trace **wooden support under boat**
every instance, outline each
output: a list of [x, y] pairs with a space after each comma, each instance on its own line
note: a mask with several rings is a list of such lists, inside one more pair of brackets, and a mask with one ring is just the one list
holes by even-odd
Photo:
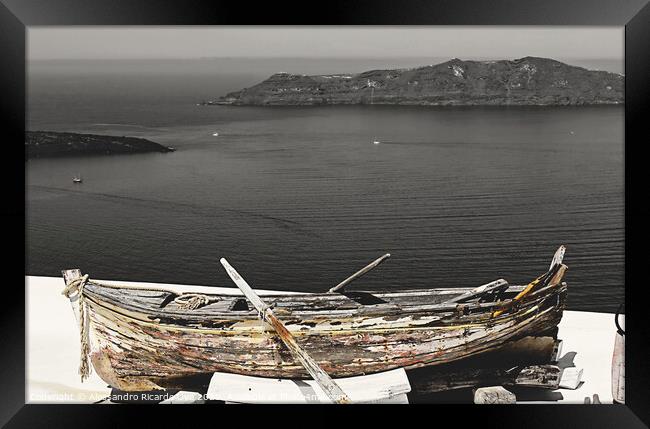
[[239, 288], [253, 305], [259, 313], [260, 318], [271, 325], [275, 330], [280, 338], [295, 357], [299, 360], [321, 388], [333, 402], [341, 404], [349, 403], [350, 399], [343, 391], [315, 361], [307, 352], [300, 347], [293, 336], [282, 322], [276, 318], [270, 307], [265, 303], [259, 297], [233, 267], [229, 264], [224, 257], [220, 261], [233, 281]]
[[574, 390], [577, 389], [582, 381], [583, 370], [575, 367], [568, 367], [563, 369], [562, 373], [561, 373], [559, 385], [561, 388]]
[[512, 404], [516, 403], [516, 398], [515, 394], [507, 390], [501, 386], [490, 386], [476, 389], [474, 393], [474, 404]]
[[494, 385], [526, 387], [556, 390], [560, 385], [562, 371], [558, 366], [547, 364], [545, 365], [517, 366], [510, 368], [470, 368], [462, 370], [432, 372], [425, 376], [414, 377], [409, 375], [413, 392], [422, 395], [457, 389], [472, 388], [477, 386]]
[[499, 385], [506, 386], [531, 387], [554, 390], [558, 388], [561, 379], [562, 371], [557, 364], [553, 362], [554, 352], [562, 341], [550, 336], [543, 336], [537, 337], [529, 336], [512, 342], [502, 348], [473, 357], [466, 358], [455, 362], [429, 367], [415, 369], [407, 372], [412, 388], [412, 392], [417, 395], [427, 395], [449, 390]]
[[[212, 375], [206, 394], [206, 399], [240, 403], [328, 403], [329, 399], [318, 387], [315, 381], [309, 380], [274, 379], [217, 372]], [[404, 369], [400, 368], [389, 371], [368, 375], [343, 378], [337, 379], [337, 384], [343, 388], [353, 403], [393, 403], [397, 401], [407, 402], [405, 396], [412, 390]]]

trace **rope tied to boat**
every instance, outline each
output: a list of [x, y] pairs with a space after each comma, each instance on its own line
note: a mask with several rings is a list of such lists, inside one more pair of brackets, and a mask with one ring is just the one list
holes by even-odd
[[174, 303], [178, 304], [180, 308], [186, 309], [193, 310], [208, 304], [210, 303], [210, 298], [206, 295], [195, 293], [186, 293], [182, 294], [174, 299]]
[[77, 292], [81, 296], [83, 289], [88, 281], [89, 275], [87, 274], [83, 276], [73, 280], [68, 283], [62, 292], [62, 294], [68, 298], [70, 298], [70, 296], [73, 292]]
[[89, 377], [90, 372], [89, 357], [90, 349], [89, 330], [85, 300], [83, 291], [89, 279], [89, 274], [85, 275], [69, 282], [61, 293], [68, 298], [75, 292], [77, 293], [78, 297], [79, 315], [80, 333], [80, 362], [78, 371], [82, 382]]
[[[83, 383], [90, 375], [90, 363], [89, 359], [90, 351], [89, 322], [85, 299], [84, 289], [89, 280], [89, 275], [86, 274], [69, 282], [61, 293], [68, 298], [76, 294], [78, 302], [78, 317], [80, 328], [80, 362], [78, 372]], [[211, 299], [206, 295], [195, 293], [185, 293], [175, 298], [174, 302], [178, 304], [181, 308], [193, 310], [210, 303]], [[98, 285], [117, 288], [128, 288], [128, 286], [116, 285], [109, 285], [101, 283], [97, 283]], [[171, 291], [164, 289], [165, 293]]]

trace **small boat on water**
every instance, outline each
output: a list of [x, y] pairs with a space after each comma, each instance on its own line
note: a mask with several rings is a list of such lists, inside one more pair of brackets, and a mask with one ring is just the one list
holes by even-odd
[[414, 289], [383, 291], [346, 291], [343, 286], [373, 268], [390, 255], [385, 255], [326, 293], [262, 293], [255, 295], [238, 273], [223, 259], [222, 264], [244, 294], [206, 293], [204, 288], [196, 292], [181, 292], [144, 284], [136, 287], [93, 280], [76, 269], [63, 271], [66, 287], [62, 294], [68, 297], [78, 318], [82, 346], [80, 372], [82, 379], [89, 374], [91, 364], [97, 374], [108, 384], [123, 391], [143, 391], [171, 386], [180, 378], [219, 372], [274, 378], [305, 379], [314, 374], [286, 340], [291, 336], [298, 348], [309, 354], [318, 367], [334, 378], [371, 374], [401, 368], [408, 370], [447, 363], [501, 348], [521, 338], [553, 331], [561, 320], [566, 299], [567, 285], [561, 281], [567, 267], [562, 262], [565, 250], [563, 245], [556, 252], [548, 270], [528, 284], [512, 285], [501, 279], [477, 287]]
[[82, 183], [83, 181], [81, 175], [76, 175], [78, 176], [74, 176], [72, 180], [74, 184], [75, 183]]

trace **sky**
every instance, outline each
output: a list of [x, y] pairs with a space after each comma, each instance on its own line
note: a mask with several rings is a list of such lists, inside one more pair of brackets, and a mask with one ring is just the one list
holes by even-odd
[[339, 26], [301, 27], [267, 26], [245, 27], [238, 26], [182, 27], [28, 27], [28, 60], [69, 59], [148, 59], [222, 57], [314, 57], [318, 58], [333, 57], [345, 58], [418, 57], [429, 56], [467, 59], [478, 58], [511, 59], [529, 56], [556, 58], [583, 58], [622, 59], [624, 52], [624, 27], [549, 27], [499, 26], [495, 27], [427, 26]]

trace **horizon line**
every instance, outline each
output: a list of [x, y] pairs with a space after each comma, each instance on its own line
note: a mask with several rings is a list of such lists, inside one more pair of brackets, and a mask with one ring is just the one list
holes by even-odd
[[[391, 59], [410, 59], [435, 58], [464, 59], [460, 57], [420, 55], [396, 56], [308, 56], [236, 56], [231, 55], [223, 56], [161, 57], [72, 57], [30, 58], [28, 54], [25, 60], [32, 61], [77, 61], [90, 60], [94, 61], [107, 60], [129, 60], [133, 61], [162, 60], [201, 60], [224, 59], [296, 59], [313, 60], [324, 59], [374, 60]], [[625, 56], [619, 57], [611, 57], [605, 56], [601, 57], [563, 56], [554, 57], [533, 55], [515, 56], [503, 56], [499, 57], [487, 56], [471, 56], [464, 56], [468, 60], [480, 59], [483, 60], [499, 60], [516, 59], [528, 57], [533, 57], [550, 59], [561, 58], [580, 60], [624, 60]]]

